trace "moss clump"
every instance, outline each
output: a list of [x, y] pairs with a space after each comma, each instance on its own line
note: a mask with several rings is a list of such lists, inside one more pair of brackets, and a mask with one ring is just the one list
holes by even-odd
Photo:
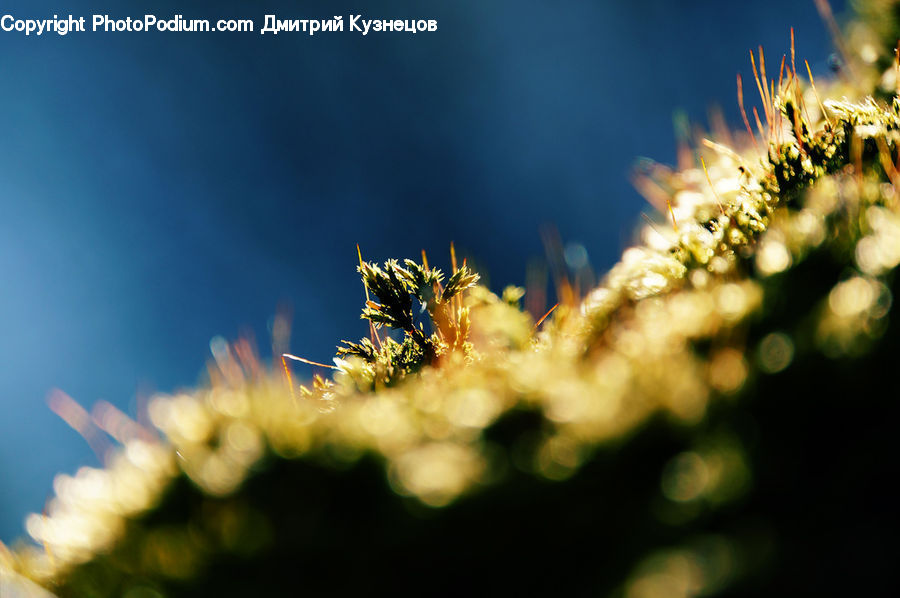
[[[59, 477], [47, 514], [30, 516], [26, 529], [37, 542], [0, 555], [0, 568], [17, 571], [61, 596], [177, 595], [253, 593], [571, 592], [637, 596], [755, 595], [774, 588], [785, 594], [880, 593], [891, 587], [892, 505], [883, 498], [897, 468], [891, 459], [897, 403], [883, 388], [900, 346], [900, 329], [891, 314], [900, 254], [900, 203], [897, 192], [900, 101], [879, 99], [887, 71], [862, 56], [858, 82], [802, 86], [796, 71], [763, 94], [766, 148], [705, 144], [702, 168], [655, 169], [650, 183], [672, 205], [673, 226], [649, 225], [599, 286], [580, 301], [563, 304], [541, 328], [518, 308], [518, 293], [491, 294], [467, 268], [455, 268], [445, 284], [440, 272], [411, 261], [359, 265], [370, 298], [362, 313], [373, 325], [372, 337], [340, 348], [336, 374], [298, 395], [278, 369], [268, 372], [244, 346], [220, 351], [209, 387], [152, 400], [148, 413], [159, 434], [129, 433], [107, 467]], [[375, 324], [396, 329], [400, 339], [375, 338]], [[887, 38], [850, 36], [856, 49]]]
[[[383, 269], [375, 264], [361, 262], [359, 270], [367, 291], [371, 291], [378, 299], [380, 304], [368, 300], [362, 312], [362, 318], [369, 320], [372, 326], [372, 338], [364, 338], [358, 343], [344, 341], [337, 354], [343, 358], [361, 358], [361, 366], [339, 361], [342, 371], [352, 376], [361, 387], [389, 386], [424, 367], [437, 365], [439, 358], [452, 351], [468, 352], [471, 347], [467, 342], [469, 327], [469, 308], [462, 305], [461, 295], [476, 284], [479, 277], [464, 265], [453, 272], [444, 287], [444, 273], [407, 259], [401, 267], [396, 260], [386, 261]], [[404, 339], [399, 343], [388, 336], [382, 341], [376, 330], [383, 325], [402, 331]], [[417, 325], [414, 310], [414, 299], [421, 307], [420, 312], [427, 312], [432, 333], [427, 335], [421, 322]]]

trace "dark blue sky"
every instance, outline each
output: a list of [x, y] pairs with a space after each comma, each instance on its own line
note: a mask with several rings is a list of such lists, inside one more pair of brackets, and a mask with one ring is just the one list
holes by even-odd
[[672, 112], [683, 109], [695, 122], [705, 122], [707, 107], [718, 103], [736, 125], [735, 72], [749, 73], [747, 49], [763, 43], [773, 60], [788, 49], [789, 27], [797, 29], [798, 54], [823, 73], [831, 48], [812, 1], [741, 3], [659, 0], [571, 2], [492, 0], [353, 2], [63, 2], [3, 1], [0, 14], [42, 19], [56, 14], [182, 15], [188, 18], [253, 18], [259, 30], [268, 12], [283, 18], [317, 18], [362, 13], [368, 18], [430, 18], [440, 23], [432, 34], [287, 34], [95, 33], [34, 37], [0, 33], [0, 540], [18, 537], [26, 512], [42, 509], [55, 473], [97, 463], [85, 443], [45, 406], [46, 393], [58, 386], [86, 406], [105, 398], [133, 414], [138, 388], [169, 391], [198, 382], [213, 335], [233, 338], [246, 328], [267, 347], [267, 323], [280, 302], [294, 307], [292, 351], [327, 362], [338, 340], [362, 336], [361, 288], [355, 272], [355, 243], [360, 243], [367, 258], [416, 257], [424, 247], [434, 262], [444, 262], [450, 240], [487, 274], [492, 287], [524, 282], [527, 262], [542, 256], [541, 225], [555, 224], [564, 240], [583, 243], [598, 271], [610, 267], [626, 243], [641, 210], [650, 210], [628, 183], [629, 169], [640, 155], [671, 164], [675, 158]]

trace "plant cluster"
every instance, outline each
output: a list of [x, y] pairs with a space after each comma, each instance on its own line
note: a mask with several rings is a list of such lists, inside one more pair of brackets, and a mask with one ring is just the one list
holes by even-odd
[[[346, 359], [356, 357], [364, 362], [364, 371], [360, 372], [351, 365], [342, 363], [345, 369], [376, 384], [392, 385], [409, 374], [417, 372], [423, 367], [433, 365], [449, 351], [459, 351], [466, 354], [472, 349], [467, 340], [470, 327], [469, 308], [463, 305], [463, 293], [477, 283], [479, 277], [464, 264], [453, 272], [444, 286], [444, 272], [406, 259], [402, 265], [396, 260], [387, 260], [382, 268], [376, 264], [361, 261], [358, 270], [368, 293], [373, 293], [379, 302], [367, 300], [360, 317], [371, 322], [371, 338], [364, 338], [357, 342], [344, 341], [338, 352], [339, 357]], [[402, 338], [399, 342], [386, 334], [383, 339], [377, 332], [383, 325], [402, 333]], [[417, 317], [426, 314], [428, 327]]]

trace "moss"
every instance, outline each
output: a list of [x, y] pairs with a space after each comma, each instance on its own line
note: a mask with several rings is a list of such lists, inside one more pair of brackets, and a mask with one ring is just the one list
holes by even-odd
[[[575, 591], [621, 595], [754, 595], [764, 588], [799, 594], [886, 591], [894, 529], [883, 530], [892, 507], [881, 498], [897, 468], [889, 461], [897, 403], [878, 389], [892, 368], [900, 336], [892, 310], [900, 252], [900, 206], [896, 189], [900, 104], [880, 84], [892, 66], [862, 57], [859, 87], [819, 81], [816, 94], [853, 96], [814, 106], [794, 73], [771, 101], [766, 148], [705, 144], [703, 168], [653, 169], [652, 188], [663, 190], [673, 223], [642, 228], [641, 239], [585, 298], [565, 303], [539, 327], [520, 309], [521, 290], [494, 295], [463, 265], [448, 277], [416, 261], [359, 264], [369, 297], [361, 315], [371, 323], [370, 336], [339, 348], [335, 377], [299, 389], [277, 368], [270, 371], [245, 350], [223, 351], [210, 385], [186, 394], [153, 398], [148, 411], [156, 430], [123, 438], [123, 447], [107, 466], [60, 477], [46, 516], [31, 516], [26, 529], [37, 542], [0, 554], [0, 567], [16, 571], [62, 596], [323, 592], [406, 593]], [[848, 39], [855, 49], [895, 39], [896, 30], [873, 32], [867, 11]], [[395, 328], [400, 341], [377, 334], [379, 326]]]

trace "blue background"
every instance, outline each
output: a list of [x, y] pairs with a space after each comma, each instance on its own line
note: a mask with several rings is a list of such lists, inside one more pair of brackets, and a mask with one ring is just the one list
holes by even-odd
[[[735, 98], [735, 73], [750, 77], [748, 49], [763, 43], [773, 63], [788, 49], [790, 25], [796, 27], [798, 53], [824, 76], [831, 46], [811, 0], [753, 2], [641, 0], [618, 2], [487, 0], [356, 2], [52, 2], [30, 0], [0, 3], [0, 13], [22, 18], [101, 14], [198, 18], [254, 18], [257, 33], [90, 33], [33, 37], [0, 31], [0, 540], [21, 536], [25, 513], [40, 510], [51, 492], [53, 475], [98, 463], [84, 441], [48, 409], [47, 391], [59, 387], [87, 406], [105, 398], [134, 415], [138, 391], [169, 391], [198, 383], [214, 335], [233, 338], [248, 330], [268, 354], [268, 325], [280, 302], [294, 308], [292, 351], [328, 362], [337, 340], [359, 338], [367, 330], [358, 317], [363, 293], [355, 271], [357, 241], [368, 259], [417, 256], [423, 247], [443, 267], [450, 240], [487, 275], [492, 288], [525, 281], [527, 264], [542, 257], [541, 225], [554, 225], [564, 241], [584, 244], [596, 271], [608, 269], [628, 242], [640, 211], [651, 211], [627, 181], [638, 156], [674, 163], [673, 111], [684, 110], [692, 122], [705, 123], [708, 107], [718, 103], [733, 126], [740, 125]], [[361, 13], [367, 18], [430, 18], [440, 23], [432, 34], [258, 34], [267, 12], [283, 18], [320, 18]]]

